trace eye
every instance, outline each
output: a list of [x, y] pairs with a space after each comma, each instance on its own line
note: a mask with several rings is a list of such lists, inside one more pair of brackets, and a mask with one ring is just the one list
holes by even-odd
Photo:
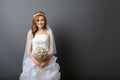
[[39, 20], [40, 19], [37, 19], [37, 23]]
[[41, 21], [44, 21], [44, 19], [41, 19]]

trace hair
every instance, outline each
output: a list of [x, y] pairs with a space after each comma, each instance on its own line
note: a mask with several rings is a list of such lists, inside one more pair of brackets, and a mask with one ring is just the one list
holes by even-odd
[[32, 32], [33, 37], [34, 37], [36, 32], [38, 31], [38, 27], [37, 24], [36, 24], [40, 16], [43, 16], [45, 21], [45, 23], [43, 27], [43, 29], [44, 29], [48, 28], [46, 27], [47, 23], [47, 20], [44, 12], [38, 11], [40, 12], [36, 12], [33, 16], [32, 23], [32, 28], [31, 26]]

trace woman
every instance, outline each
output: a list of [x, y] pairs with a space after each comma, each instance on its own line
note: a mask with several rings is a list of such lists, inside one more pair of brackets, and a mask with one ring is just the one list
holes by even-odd
[[[59, 73], [60, 68], [59, 64], [56, 61], [57, 59], [58, 58], [53, 55], [56, 54], [56, 50], [54, 38], [51, 28], [47, 26], [47, 22], [45, 14], [42, 12], [36, 12], [33, 16], [32, 25], [31, 29], [28, 32], [26, 46], [23, 62], [23, 71], [20, 76], [20, 80], [60, 80], [60, 71]], [[46, 58], [43, 62], [39, 62], [33, 55], [34, 52], [38, 46], [42, 47], [43, 48], [47, 51], [48, 54]]]

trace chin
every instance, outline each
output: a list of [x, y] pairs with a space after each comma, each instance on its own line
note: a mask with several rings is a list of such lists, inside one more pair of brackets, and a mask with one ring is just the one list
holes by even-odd
[[39, 26], [38, 28], [43, 28], [43, 26]]

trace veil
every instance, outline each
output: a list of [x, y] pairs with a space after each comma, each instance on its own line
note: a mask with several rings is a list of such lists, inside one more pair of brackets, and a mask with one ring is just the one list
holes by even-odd
[[[25, 47], [24, 55], [23, 59], [22, 66], [24, 69], [24, 65], [27, 59], [30, 58], [29, 54], [30, 50], [32, 53], [32, 44], [31, 46], [32, 38], [30, 41], [28, 38], [28, 34], [27, 37]], [[55, 40], [52, 29], [48, 26], [47, 25], [47, 29], [48, 29], [50, 33], [49, 44], [49, 48], [48, 52], [51, 52], [52, 50], [53, 54], [56, 54], [57, 53], [56, 50]]]

